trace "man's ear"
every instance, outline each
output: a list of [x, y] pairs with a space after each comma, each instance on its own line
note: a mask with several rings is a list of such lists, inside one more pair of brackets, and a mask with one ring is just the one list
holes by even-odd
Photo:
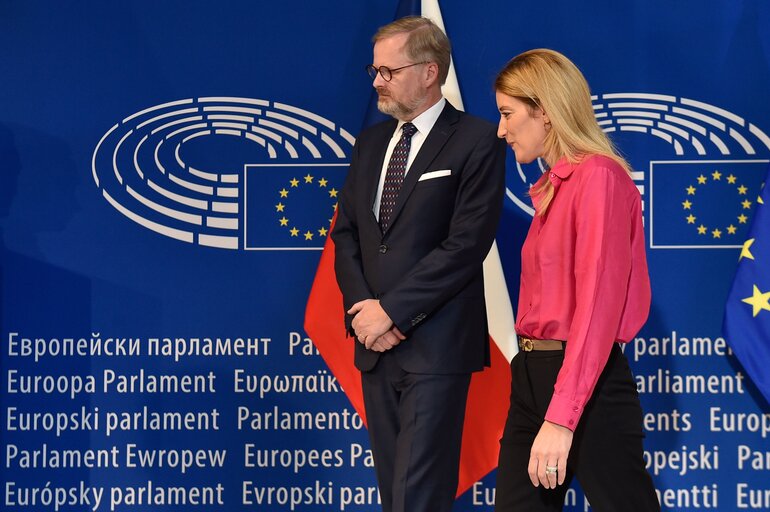
[[430, 86], [438, 80], [439, 71], [438, 66], [435, 62], [429, 62], [426, 66], [426, 85]]

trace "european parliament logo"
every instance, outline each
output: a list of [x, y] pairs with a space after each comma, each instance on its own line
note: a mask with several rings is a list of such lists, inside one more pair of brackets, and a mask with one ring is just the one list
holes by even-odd
[[[627, 138], [636, 134], [664, 144], [647, 144], [645, 155], [631, 154], [619, 143], [620, 149], [635, 165], [632, 177], [641, 194], [647, 218], [648, 240], [651, 248], [690, 249], [739, 248], [746, 237], [749, 223], [765, 172], [770, 152], [770, 138], [763, 130], [739, 116], [722, 108], [692, 99], [659, 94], [637, 93], [610, 93], [592, 97], [595, 115], [600, 126], [608, 134], [618, 133]], [[530, 215], [535, 214], [526, 193], [543, 172], [544, 164], [539, 160], [529, 165], [515, 164], [515, 172], [509, 172], [507, 195], [519, 208]]]
[[149, 230], [187, 243], [232, 250], [322, 250], [347, 169], [349, 154], [354, 142], [352, 135], [328, 119], [291, 105], [259, 99], [228, 97], [201, 97], [176, 101], [150, 107], [127, 117], [109, 129], [97, 144], [92, 157], [92, 175], [105, 200], [126, 217]]

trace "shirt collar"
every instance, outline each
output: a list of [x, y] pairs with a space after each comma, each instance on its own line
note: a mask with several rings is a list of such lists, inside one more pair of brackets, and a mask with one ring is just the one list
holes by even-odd
[[551, 178], [556, 177], [561, 180], [567, 179], [573, 172], [575, 168], [576, 164], [570, 163], [566, 157], [561, 157], [556, 163], [550, 170]]
[[[428, 134], [434, 125], [443, 110], [446, 103], [446, 99], [442, 97], [432, 106], [412, 120], [411, 123], [416, 127], [418, 132], [424, 136]], [[406, 123], [403, 121], [399, 121], [394, 134], [400, 137], [401, 131], [401, 127]]]

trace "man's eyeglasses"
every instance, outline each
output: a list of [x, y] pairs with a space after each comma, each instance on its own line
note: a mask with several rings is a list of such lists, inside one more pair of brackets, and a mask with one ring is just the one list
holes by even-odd
[[403, 69], [422, 64], [425, 64], [429, 62], [418, 62], [411, 64], [392, 69], [385, 66], [375, 67], [374, 65], [370, 64], [366, 66], [366, 70], [370, 77], [374, 80], [379, 72], [383, 79], [389, 83], [392, 79], [394, 73]]

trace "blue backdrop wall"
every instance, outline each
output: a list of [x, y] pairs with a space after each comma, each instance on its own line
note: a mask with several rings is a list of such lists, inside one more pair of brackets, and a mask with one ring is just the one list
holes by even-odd
[[[371, 61], [371, 33], [394, 17], [396, 1], [188, 2], [0, 2], [0, 336], [3, 509], [13, 510], [377, 510], [377, 494], [365, 430], [302, 329], [304, 307], [354, 139], [361, 126], [372, 88], [363, 66]], [[446, 0], [440, 3], [467, 112], [497, 121], [491, 82], [506, 60], [526, 49], [550, 46], [576, 61], [591, 84], [597, 116], [632, 164], [644, 204], [654, 300], [649, 322], [627, 348], [645, 410], [646, 456], [665, 510], [770, 510], [770, 409], [730, 352], [720, 330], [724, 304], [770, 155], [770, 6], [761, 1], [489, 2], [475, 3]], [[506, 209], [497, 236], [512, 299], [516, 302], [520, 245], [530, 218], [525, 191], [540, 170], [508, 160]], [[460, 498], [455, 510], [492, 510], [494, 471]], [[578, 489], [568, 494], [568, 510], [587, 509]]]

